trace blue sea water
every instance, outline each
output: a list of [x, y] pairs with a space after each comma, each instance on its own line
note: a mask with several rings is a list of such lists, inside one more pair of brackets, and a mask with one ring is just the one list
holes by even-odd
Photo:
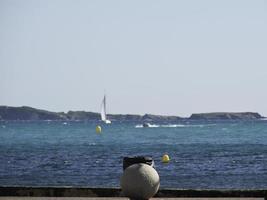
[[[152, 128], [141, 128], [138, 122], [114, 122], [110, 125], [101, 124], [102, 128], [102, 134], [95, 133], [95, 128], [100, 122], [83, 122], [79, 121], [67, 122], [50, 121], [34, 122], [18, 122], [4, 121], [0, 122], [0, 186], [75, 186], [98, 187], [119, 187], [119, 180], [122, 173], [122, 161], [124, 156], [153, 156], [160, 178], [161, 188], [206, 189], [267, 189], [267, 121], [262, 120], [254, 121], [230, 121], [181, 121], [173, 124], [157, 123]], [[161, 164], [161, 156], [166, 153], [172, 158], [169, 164]]]

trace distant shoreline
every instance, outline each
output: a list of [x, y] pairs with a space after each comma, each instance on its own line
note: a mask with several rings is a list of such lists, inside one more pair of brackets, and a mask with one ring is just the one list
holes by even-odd
[[[61, 120], [65, 120], [69, 121], [74, 120], [81, 120], [87, 121], [96, 120], [100, 120], [100, 114], [95, 112], [79, 111], [57, 112], [53, 112], [45, 110], [38, 109], [26, 106], [17, 107], [7, 106], [0, 106], [0, 120]], [[151, 114], [140, 115], [130, 114], [109, 114], [108, 117], [111, 121], [141, 121], [139, 122], [146, 121], [167, 121], [167, 122], [183, 120], [227, 120], [231, 119], [236, 120], [253, 120], [265, 118], [256, 112], [215, 112], [213, 113], [201, 113], [193, 114], [188, 118], [176, 116], [153, 115]]]

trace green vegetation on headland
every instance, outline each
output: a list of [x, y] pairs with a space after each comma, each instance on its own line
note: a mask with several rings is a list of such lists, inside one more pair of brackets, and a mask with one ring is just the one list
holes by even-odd
[[[0, 120], [100, 120], [100, 113], [81, 111], [70, 111], [66, 113], [62, 112], [52, 112], [44, 110], [37, 109], [25, 106], [20, 107], [0, 106]], [[253, 112], [242, 112], [238, 113], [224, 112], [218, 113], [207, 113], [193, 114], [188, 118], [184, 118], [176, 116], [167, 116], [146, 114], [144, 115], [120, 114], [111, 114], [107, 117], [112, 121], [174, 121], [186, 119], [199, 120], [225, 120], [229, 119], [246, 120], [251, 120], [264, 118], [260, 114]]]

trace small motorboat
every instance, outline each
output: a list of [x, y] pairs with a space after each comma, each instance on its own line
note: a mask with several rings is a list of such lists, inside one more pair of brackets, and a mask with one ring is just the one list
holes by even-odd
[[149, 127], [153, 126], [149, 123], [146, 122], [141, 125], [144, 127]]

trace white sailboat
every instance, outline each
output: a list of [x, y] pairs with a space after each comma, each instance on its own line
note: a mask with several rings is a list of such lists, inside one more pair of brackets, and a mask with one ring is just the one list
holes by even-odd
[[106, 124], [110, 124], [111, 122], [111, 121], [107, 119], [106, 108], [106, 97], [105, 94], [101, 104], [101, 120], [105, 122]]

